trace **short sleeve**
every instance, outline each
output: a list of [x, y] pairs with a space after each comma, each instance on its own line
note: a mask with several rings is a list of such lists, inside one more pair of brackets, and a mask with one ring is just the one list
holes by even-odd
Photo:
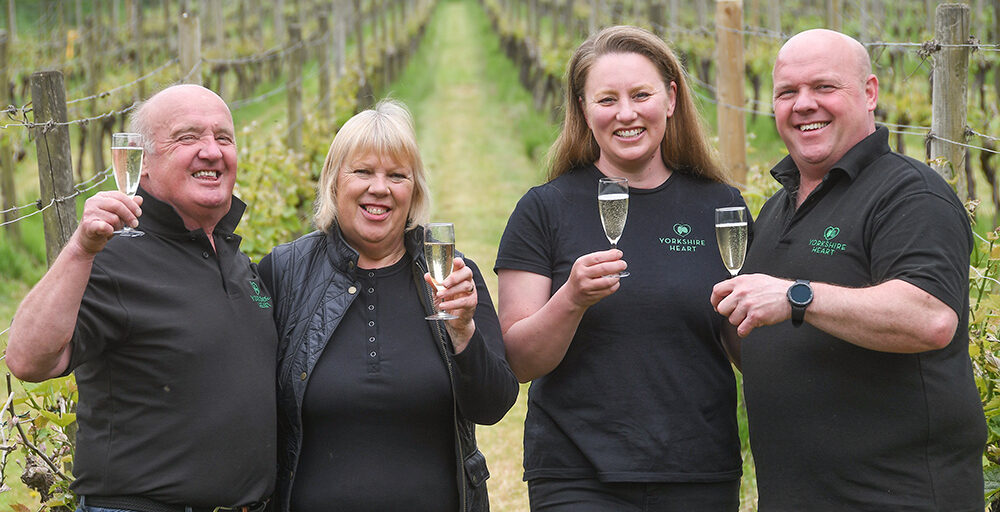
[[530, 190], [519, 201], [509, 219], [500, 242], [494, 272], [500, 269], [523, 270], [551, 278], [553, 270], [553, 245], [555, 224], [540, 193], [540, 189], [537, 187]]
[[961, 317], [965, 304], [968, 281], [968, 264], [972, 246], [971, 229], [964, 213], [954, 202], [930, 192], [921, 192], [902, 197], [886, 207], [875, 219], [872, 226], [871, 247], [871, 274], [875, 284], [898, 278], [913, 284], [947, 304]]
[[112, 345], [125, 338], [128, 322], [126, 309], [121, 303], [118, 285], [111, 272], [95, 261], [81, 304], [72, 338], [72, 353], [65, 375], [70, 373], [79, 366], [99, 356]]

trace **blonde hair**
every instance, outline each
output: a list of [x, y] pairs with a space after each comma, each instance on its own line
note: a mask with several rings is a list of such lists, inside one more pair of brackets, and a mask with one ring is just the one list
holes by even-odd
[[336, 202], [338, 177], [343, 167], [359, 156], [372, 155], [390, 158], [398, 164], [409, 166], [413, 174], [414, 186], [410, 209], [407, 216], [406, 231], [428, 222], [430, 206], [430, 196], [425, 174], [414, 132], [412, 117], [404, 105], [396, 100], [382, 100], [374, 108], [360, 112], [348, 120], [336, 134], [331, 144], [318, 182], [317, 205], [314, 221], [317, 228], [328, 232], [336, 222], [337, 216]]
[[598, 160], [601, 149], [587, 124], [585, 114], [579, 100], [584, 96], [584, 90], [589, 73], [597, 59], [608, 54], [634, 53], [648, 58], [658, 70], [665, 85], [676, 83], [676, 102], [673, 114], [667, 121], [663, 140], [660, 145], [662, 158], [665, 165], [673, 171], [707, 178], [719, 182], [728, 182], [728, 178], [707, 140], [700, 116], [695, 106], [690, 87], [687, 83], [684, 70], [675, 54], [664, 41], [647, 30], [632, 26], [611, 26], [591, 36], [576, 50], [569, 63], [565, 80], [566, 84], [564, 103], [565, 116], [562, 130], [549, 152], [549, 181], [577, 167], [592, 164]]

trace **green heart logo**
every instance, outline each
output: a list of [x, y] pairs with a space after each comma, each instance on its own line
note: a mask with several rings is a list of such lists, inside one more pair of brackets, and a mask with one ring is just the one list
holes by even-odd
[[688, 235], [691, 231], [690, 225], [683, 223], [678, 223], [673, 226], [673, 231], [679, 236], [684, 237]]
[[836, 237], [840, 233], [840, 228], [831, 226], [826, 228], [824, 232], [824, 236], [827, 241], [831, 240]]

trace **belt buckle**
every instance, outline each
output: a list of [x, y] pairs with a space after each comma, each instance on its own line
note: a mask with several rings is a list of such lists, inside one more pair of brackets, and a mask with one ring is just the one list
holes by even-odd
[[259, 512], [264, 510], [268, 500], [264, 500], [245, 505], [229, 507], [225, 506], [221, 506], [213, 508], [213, 512]]

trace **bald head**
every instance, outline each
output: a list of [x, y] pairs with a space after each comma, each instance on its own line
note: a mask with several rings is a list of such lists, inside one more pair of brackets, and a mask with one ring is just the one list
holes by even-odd
[[193, 84], [179, 84], [165, 88], [145, 101], [138, 104], [129, 120], [130, 130], [142, 135], [145, 143], [145, 150], [149, 152], [154, 150], [153, 146], [155, 125], [164, 122], [179, 106], [196, 105], [224, 109], [232, 125], [232, 116], [226, 103], [214, 92], [202, 86]]
[[870, 57], [864, 46], [853, 38], [842, 33], [826, 29], [811, 29], [799, 33], [788, 39], [779, 51], [775, 63], [775, 69], [787, 62], [807, 58], [819, 58], [829, 61], [836, 58], [836, 64], [831, 61], [831, 65], [838, 65], [842, 72], [855, 73], [859, 81], [864, 81], [873, 72]]

